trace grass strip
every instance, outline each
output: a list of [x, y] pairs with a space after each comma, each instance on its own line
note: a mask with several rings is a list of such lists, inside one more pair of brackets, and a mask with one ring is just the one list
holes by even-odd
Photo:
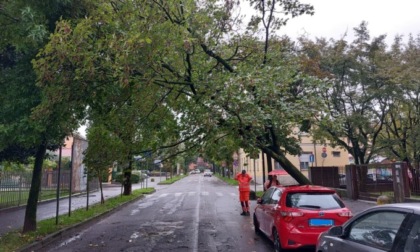
[[174, 176], [171, 178], [165, 179], [165, 180], [158, 183], [159, 185], [163, 185], [172, 184], [177, 181], [187, 176], [188, 175], [176, 175], [178, 176]]
[[225, 177], [218, 174], [214, 174], [214, 176], [215, 176], [221, 180], [222, 180], [229, 184], [230, 185], [236, 186], [238, 185], [238, 181], [232, 178]]

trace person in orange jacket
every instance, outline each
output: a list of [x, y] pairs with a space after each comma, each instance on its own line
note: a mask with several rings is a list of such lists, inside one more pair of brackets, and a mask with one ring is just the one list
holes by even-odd
[[245, 170], [242, 170], [242, 172], [236, 175], [235, 179], [238, 181], [239, 189], [239, 197], [241, 205], [243, 211], [240, 215], [250, 215], [249, 208], [249, 204], [250, 186], [250, 182], [253, 178], [247, 174]]

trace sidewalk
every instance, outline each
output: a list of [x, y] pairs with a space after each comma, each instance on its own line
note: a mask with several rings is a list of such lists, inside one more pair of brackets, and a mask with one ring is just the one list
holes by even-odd
[[[15, 207], [17, 208], [7, 209], [0, 211], [0, 236], [12, 230], [18, 229], [22, 229], [23, 226], [26, 208], [24, 207]], [[99, 190], [89, 194], [89, 199], [86, 194], [71, 197], [71, 211], [86, 207], [89, 201], [89, 206], [99, 203], [101, 198], [100, 192]], [[38, 203], [37, 212], [37, 221], [56, 217], [57, 207], [57, 203], [56, 199], [51, 201], [43, 202]], [[103, 184], [103, 193], [105, 200], [121, 195], [122, 189], [120, 185], [116, 184]], [[68, 197], [59, 200], [59, 215], [68, 214], [70, 201]], [[147, 183], [147, 187], [152, 187], [156, 189], [160, 187], [166, 187], [157, 184], [166, 179], [165, 177], [153, 177], [155, 182], [151, 182], [151, 178], [148, 178]], [[146, 187], [146, 182], [131, 185], [133, 190]]]
[[371, 201], [359, 200], [344, 199], [343, 200], [347, 207], [352, 211], [353, 215], [357, 215], [356, 214], [365, 210], [369, 208], [377, 205], [376, 202]]

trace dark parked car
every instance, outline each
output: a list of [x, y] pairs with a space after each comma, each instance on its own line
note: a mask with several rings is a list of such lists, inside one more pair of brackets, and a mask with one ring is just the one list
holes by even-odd
[[280, 252], [284, 249], [295, 249], [309, 247], [315, 248], [319, 234], [327, 230], [334, 225], [340, 225], [347, 221], [352, 215], [351, 211], [346, 207], [334, 190], [329, 188], [311, 185], [305, 185], [301, 186], [271, 186], [257, 201], [257, 205], [254, 212], [253, 219], [255, 231], [263, 234], [273, 241], [275, 250]]
[[341, 226], [334, 226], [319, 236], [317, 244], [316, 252], [370, 252], [389, 251], [416, 252], [420, 251], [420, 203], [400, 203], [396, 204], [389, 204], [373, 207], [358, 214]]
[[392, 183], [393, 180], [391, 175], [372, 174], [367, 174], [366, 181], [364, 182], [369, 183]]

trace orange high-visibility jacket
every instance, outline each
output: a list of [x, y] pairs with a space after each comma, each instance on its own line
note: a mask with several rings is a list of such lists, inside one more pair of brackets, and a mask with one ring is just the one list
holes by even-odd
[[247, 174], [243, 175], [244, 174], [240, 173], [236, 175], [235, 179], [238, 180], [239, 190], [240, 191], [250, 191], [250, 182], [252, 179], [252, 177]]

